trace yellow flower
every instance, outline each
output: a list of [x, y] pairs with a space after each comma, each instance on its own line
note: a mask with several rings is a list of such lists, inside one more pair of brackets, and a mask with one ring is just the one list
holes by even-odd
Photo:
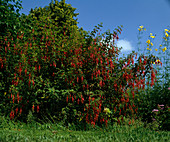
[[162, 47], [161, 43], [160, 46], [161, 47]]
[[150, 33], [150, 37], [153, 38], [155, 38], [155, 35], [154, 37], [152, 33]]
[[146, 49], [151, 51], [151, 49], [148, 48]]
[[4, 96], [7, 94], [5, 91]]
[[164, 52], [168, 49], [166, 47], [161, 50]]
[[166, 42], [168, 40], [164, 37], [162, 38], [165, 39]]
[[158, 49], [155, 49], [156, 52]]
[[151, 38], [155, 38], [155, 36], [150, 36]]
[[150, 40], [146, 40], [148, 41], [146, 43], [150, 44]]
[[169, 32], [168, 28], [167, 30], [166, 28], [165, 31], [166, 33], [168, 31]]
[[144, 31], [146, 31], [146, 28], [144, 28]]
[[153, 43], [151, 41], [151, 46], [153, 46]]
[[140, 30], [142, 29], [138, 28], [139, 31], [142, 31]]
[[143, 26], [142, 25], [138, 27], [140, 27], [142, 30]]
[[165, 36], [168, 37], [169, 36], [168, 33], [165, 33]]

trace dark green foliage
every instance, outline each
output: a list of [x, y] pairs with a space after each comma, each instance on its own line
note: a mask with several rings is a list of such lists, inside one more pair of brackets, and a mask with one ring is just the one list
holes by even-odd
[[[170, 130], [169, 125], [170, 125], [169, 118], [170, 120], [169, 112], [170, 100], [169, 101], [170, 94], [170, 90], [168, 90], [169, 85], [170, 87], [170, 82], [167, 82], [167, 83], [162, 86], [162, 85], [156, 83], [153, 88], [149, 88], [144, 91], [139, 93], [136, 98], [135, 103], [138, 107], [138, 114], [137, 116], [142, 119], [142, 121], [146, 123], [146, 127], [150, 122], [150, 124], [153, 123], [153, 119], [154, 117], [156, 119], [158, 124], [159, 124], [158, 128], [164, 130]], [[162, 110], [158, 112], [159, 114], [156, 118], [152, 111], [155, 109], [159, 109], [158, 105], [164, 105], [164, 110]]]
[[15, 38], [16, 35], [18, 30], [21, 26], [19, 19], [20, 14], [19, 13], [19, 9], [20, 11], [22, 7], [21, 2], [21, 0], [16, 0], [18, 1], [12, 0], [0, 0], [0, 18], [1, 16], [0, 23], [0, 39], [3, 36], [8, 36], [6, 35], [10, 34]]

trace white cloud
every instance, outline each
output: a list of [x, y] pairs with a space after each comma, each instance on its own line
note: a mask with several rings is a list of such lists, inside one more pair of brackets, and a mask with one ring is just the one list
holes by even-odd
[[132, 51], [133, 49], [133, 48], [131, 44], [128, 40], [118, 40], [117, 43], [117, 47], [120, 47], [118, 48], [122, 47], [122, 51], [121, 49], [122, 52]]

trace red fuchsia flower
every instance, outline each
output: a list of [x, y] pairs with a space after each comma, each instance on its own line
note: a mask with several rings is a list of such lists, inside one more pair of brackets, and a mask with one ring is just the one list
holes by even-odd
[[16, 110], [16, 115], [18, 112], [18, 108], [16, 108], [15, 112]]
[[28, 84], [30, 88], [30, 85], [31, 81], [29, 79], [29, 83]]
[[72, 95], [72, 102], [74, 102], [74, 99]]
[[81, 78], [81, 82], [83, 82], [83, 75]]
[[37, 71], [37, 66], [35, 66], [35, 71]]
[[99, 83], [102, 88], [102, 80], [100, 80], [100, 83]]
[[33, 84], [34, 87], [34, 80], [32, 80]]
[[22, 69], [20, 66], [19, 71], [19, 72], [21, 76]]
[[79, 104], [80, 101], [78, 97], [77, 103]]
[[95, 127], [95, 122], [92, 121], [91, 124], [92, 125]]
[[25, 69], [25, 76], [27, 73], [27, 69]]
[[14, 111], [12, 110], [10, 114], [10, 119], [14, 119]]
[[121, 108], [119, 114], [120, 116], [121, 114]]
[[86, 87], [87, 87], [87, 91], [89, 87], [88, 83]]
[[85, 98], [81, 98], [81, 101], [83, 105], [84, 99]]
[[39, 105], [37, 105], [37, 114], [39, 111]]
[[19, 93], [17, 93], [17, 100], [19, 104]]
[[130, 126], [131, 122], [130, 120], [128, 124], [129, 124]]
[[93, 75], [92, 73], [91, 78], [93, 81]]
[[120, 120], [118, 118], [118, 124], [120, 124]]
[[33, 103], [32, 110], [34, 113], [34, 105]]
[[114, 107], [114, 111], [116, 112], [116, 107]]
[[135, 111], [137, 113], [138, 108], [136, 108]]
[[39, 64], [39, 72], [41, 68]]
[[87, 112], [86, 118], [86, 122], [88, 122], [88, 114]]
[[68, 103], [68, 95], [66, 98], [66, 102]]
[[122, 122], [123, 120], [123, 115], [121, 118]]
[[55, 75], [53, 71], [52, 77], [53, 76]]

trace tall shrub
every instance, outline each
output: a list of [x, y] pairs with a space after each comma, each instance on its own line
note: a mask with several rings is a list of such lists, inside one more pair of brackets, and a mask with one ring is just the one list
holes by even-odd
[[[113, 33], [107, 32], [101, 35], [96, 33], [100, 30], [101, 25], [96, 26], [94, 30], [89, 34], [81, 29], [78, 29], [76, 25], [68, 20], [58, 23], [54, 21], [53, 16], [57, 19], [54, 12], [59, 6], [61, 14], [60, 16], [70, 19], [69, 17], [65, 16], [62, 12], [65, 7], [70, 8], [63, 0], [59, 4], [57, 1], [54, 5], [50, 4], [50, 6], [56, 9], [40, 8], [28, 16], [29, 19], [33, 18], [33, 29], [31, 30], [26, 29], [26, 32], [22, 31], [22, 34], [18, 34], [17, 41], [12, 41], [10, 36], [6, 37], [2, 43], [4, 45], [8, 43], [7, 47], [1, 46], [1, 69], [0, 71], [7, 74], [8, 82], [4, 81], [9, 88], [9, 90], [4, 90], [3, 103], [9, 104], [6, 108], [5, 113], [10, 115], [11, 119], [16, 118], [25, 119], [31, 109], [37, 117], [50, 112], [54, 116], [63, 114], [63, 117], [66, 117], [66, 122], [69, 123], [76, 122], [76, 118], [84, 123], [82, 124], [91, 123], [92, 125], [104, 123], [107, 125], [109, 118], [113, 124], [115, 121], [119, 123], [127, 116], [133, 117], [134, 113], [137, 112], [137, 108], [132, 101], [138, 91], [145, 88], [145, 77], [149, 72], [151, 75], [151, 85], [153, 85], [155, 80], [155, 74], [150, 62], [156, 59], [152, 55], [148, 57], [139, 55], [138, 62], [134, 64], [134, 55], [137, 59], [137, 54], [133, 52], [126, 59], [117, 59], [120, 49], [114, 45], [114, 43], [109, 46], [111, 40], [119, 40], [118, 33], [121, 33], [121, 27], [116, 28]], [[109, 108], [110, 116], [104, 113]], [[25, 39], [24, 36], [25, 32], [27, 34]], [[126, 91], [130, 89], [131, 93]], [[53, 14], [49, 15], [52, 10]]]

